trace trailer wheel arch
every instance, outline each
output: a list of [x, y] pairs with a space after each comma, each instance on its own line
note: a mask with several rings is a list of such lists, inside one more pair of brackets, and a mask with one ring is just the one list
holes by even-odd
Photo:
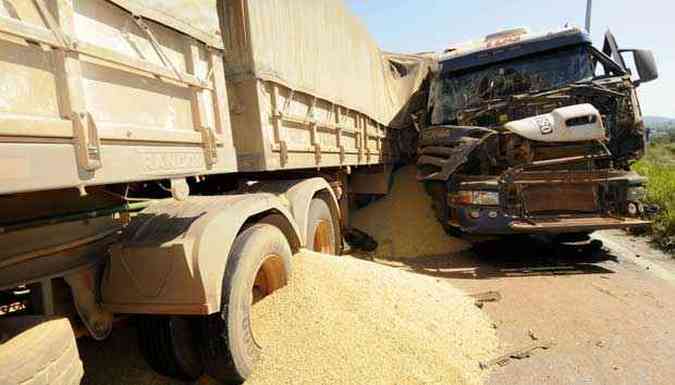
[[271, 209], [249, 217], [236, 234], [238, 235], [250, 226], [257, 224], [270, 224], [278, 228], [284, 235], [288, 241], [292, 251], [294, 253], [298, 252], [302, 246], [302, 241], [301, 236], [297, 231], [293, 224], [293, 220], [283, 213], [275, 209]]
[[[143, 211], [136, 223], [132, 222], [125, 241], [118, 247], [113, 247], [102, 285], [104, 307], [116, 313], [184, 315], [206, 315], [220, 311], [222, 284], [230, 250], [237, 236], [252, 223], [268, 223], [279, 227], [294, 252], [301, 248], [301, 232], [290, 210], [275, 194], [258, 193], [235, 196], [205, 197], [191, 197], [182, 202], [170, 201], [158, 203]], [[147, 263], [158, 268], [148, 269]], [[189, 223], [184, 225], [179, 223], [189, 219]]]
[[339, 206], [337, 198], [333, 190], [326, 180], [322, 178], [316, 177], [299, 182], [288, 189], [286, 196], [291, 206], [291, 210], [299, 228], [303, 247], [308, 247], [310, 240], [306, 239], [309, 223], [309, 214], [311, 202], [313, 198], [321, 198], [326, 201], [333, 216], [336, 220], [335, 227], [335, 235], [336, 239], [341, 239], [341, 231], [340, 227], [341, 219]]
[[[265, 206], [256, 201], [250, 205], [239, 207], [233, 212], [220, 214], [221, 223], [215, 223], [210, 226], [216, 230], [214, 235], [203, 234], [200, 241], [199, 250], [195, 249], [195, 257], [199, 258], [200, 271], [207, 272], [208, 277], [204, 282], [204, 289], [208, 304], [209, 313], [220, 311], [221, 307], [222, 284], [228, 262], [229, 252], [238, 235], [251, 225], [258, 223], [267, 223], [279, 228], [286, 238], [293, 252], [297, 252], [301, 245], [301, 233], [292, 215], [277, 198], [272, 198]], [[217, 229], [221, 227], [227, 229], [227, 234], [218, 234]], [[239, 217], [238, 221], [232, 221], [232, 217]]]

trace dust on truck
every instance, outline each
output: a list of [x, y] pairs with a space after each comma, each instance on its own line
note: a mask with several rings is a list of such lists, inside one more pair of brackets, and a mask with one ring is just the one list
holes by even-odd
[[632, 50], [639, 78], [632, 77], [613, 36], [608, 31], [603, 52], [594, 48], [587, 33], [577, 28], [568, 28], [543, 34], [533, 34], [522, 28], [491, 34], [482, 40], [451, 49], [441, 55], [430, 84], [428, 102], [419, 139], [418, 177], [424, 182], [433, 200], [436, 216], [450, 231], [460, 234], [494, 235], [515, 234], [565, 234], [570, 239], [601, 229], [638, 227], [648, 225], [647, 215], [653, 208], [643, 204], [645, 179], [630, 170], [630, 164], [641, 157], [645, 149], [645, 134], [636, 89], [638, 85], [658, 77], [651, 51]]
[[205, 373], [220, 380], [240, 381], [248, 377], [261, 349], [252, 333], [249, 311], [253, 303], [286, 284], [291, 268], [291, 254], [303, 248], [338, 254], [342, 247], [342, 229], [348, 225], [349, 196], [383, 188], [397, 152], [392, 122], [426, 74], [424, 63], [381, 52], [360, 22], [338, 1], [167, 1], [142, 0], [0, 1], [0, 298], [0, 384], [38, 382], [55, 385], [79, 383], [83, 371], [73, 336], [88, 336], [104, 341], [120, 316], [135, 315], [141, 350], [152, 367], [162, 374], [190, 381]]

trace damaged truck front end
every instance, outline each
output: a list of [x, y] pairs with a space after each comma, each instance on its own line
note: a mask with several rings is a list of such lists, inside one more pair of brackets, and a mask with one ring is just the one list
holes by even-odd
[[[431, 84], [425, 127], [420, 130], [418, 166], [418, 176], [433, 199], [434, 209], [440, 221], [450, 229], [471, 234], [498, 235], [525, 233], [586, 233], [601, 229], [648, 226], [648, 214], [654, 209], [643, 204], [646, 180], [630, 170], [630, 164], [644, 154], [644, 130], [635, 90], [637, 84], [623, 63], [613, 59], [612, 44], [619, 55], [611, 34], [604, 53], [593, 48], [586, 34], [577, 28], [535, 37], [524, 36], [519, 30], [516, 34], [497, 34], [497, 42], [486, 39], [483, 45], [465, 52], [452, 53], [441, 59]], [[638, 68], [638, 72], [656, 74], [655, 69]]]

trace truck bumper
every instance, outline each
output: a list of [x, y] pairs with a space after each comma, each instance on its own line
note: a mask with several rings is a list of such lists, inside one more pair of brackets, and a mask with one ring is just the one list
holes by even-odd
[[594, 215], [534, 217], [526, 218], [513, 217], [505, 214], [498, 207], [455, 206], [457, 220], [449, 224], [468, 234], [481, 235], [537, 234], [542, 232], [551, 234], [577, 232], [590, 232], [598, 230], [632, 228], [649, 226], [651, 222], [640, 218]]
[[[633, 172], [617, 170], [567, 171], [522, 172], [509, 180], [492, 177], [460, 181], [458, 191], [464, 191], [464, 196], [454, 191], [448, 195], [447, 204], [449, 208], [449, 224], [466, 233], [478, 235], [497, 235], [516, 234], [590, 232], [597, 230], [640, 227], [648, 226], [651, 222], [644, 219], [650, 213], [642, 201], [646, 179]], [[482, 199], [482, 193], [499, 194], [499, 200]], [[481, 194], [475, 195], [466, 202], [466, 191]]]
[[576, 232], [582, 232], [609, 229], [631, 228], [647, 226], [652, 222], [634, 218], [608, 217], [597, 216], [593, 217], [571, 218], [562, 218], [542, 219], [523, 221], [518, 220], [510, 222], [509, 227], [516, 233], [553, 233]]

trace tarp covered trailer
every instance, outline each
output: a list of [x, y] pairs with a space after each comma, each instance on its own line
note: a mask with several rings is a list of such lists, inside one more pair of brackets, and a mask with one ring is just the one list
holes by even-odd
[[[253, 292], [267, 295], [286, 281], [291, 253], [303, 246], [326, 252], [341, 251], [341, 216], [354, 172], [376, 166], [382, 169], [396, 159], [396, 135], [409, 98], [424, 80], [429, 64], [425, 59], [381, 52], [362, 24], [339, 1], [91, 0], [9, 0], [0, 2], [0, 272], [0, 291], [23, 303], [14, 293], [28, 293], [39, 300], [42, 315], [61, 314], [53, 293], [66, 286], [71, 291], [81, 332], [103, 340], [110, 332], [114, 313], [159, 314], [163, 316], [141, 318], [142, 344], [160, 344], [172, 361], [150, 355], [149, 360], [159, 372], [190, 379], [206, 368], [213, 376], [246, 378], [253, 362], [252, 350], [242, 349], [251, 325], [239, 325], [233, 339], [223, 341], [217, 329], [229, 327], [228, 320], [208, 320], [210, 340], [180, 347], [163, 337], [162, 330], [185, 327], [185, 315], [208, 318], [231, 306], [240, 310], [222, 313], [243, 320]], [[240, 274], [269, 277], [262, 289], [256, 279], [233, 282], [226, 269], [243, 270], [238, 261], [258, 257], [256, 268]], [[198, 345], [209, 349], [197, 366], [175, 361], [189, 352], [171, 353], [170, 349], [196, 349]], [[22, 382], [36, 373], [5, 378], [7, 371], [0, 370], [0, 383]], [[228, 349], [235, 360], [228, 374], [221, 371]], [[258, 245], [278, 245], [276, 250], [259, 249]]]
[[[224, 2], [219, 11], [215, 1], [85, 0], [49, 2], [9, 1], [0, 6], [0, 28], [1, 38], [0, 78], [4, 91], [0, 96], [0, 129], [2, 166], [0, 194], [227, 172], [376, 164], [391, 161], [389, 124], [426, 73], [423, 62], [404, 76], [393, 70], [390, 58], [382, 54], [362, 25], [338, 2]], [[223, 34], [216, 16], [218, 11], [224, 14]]]

